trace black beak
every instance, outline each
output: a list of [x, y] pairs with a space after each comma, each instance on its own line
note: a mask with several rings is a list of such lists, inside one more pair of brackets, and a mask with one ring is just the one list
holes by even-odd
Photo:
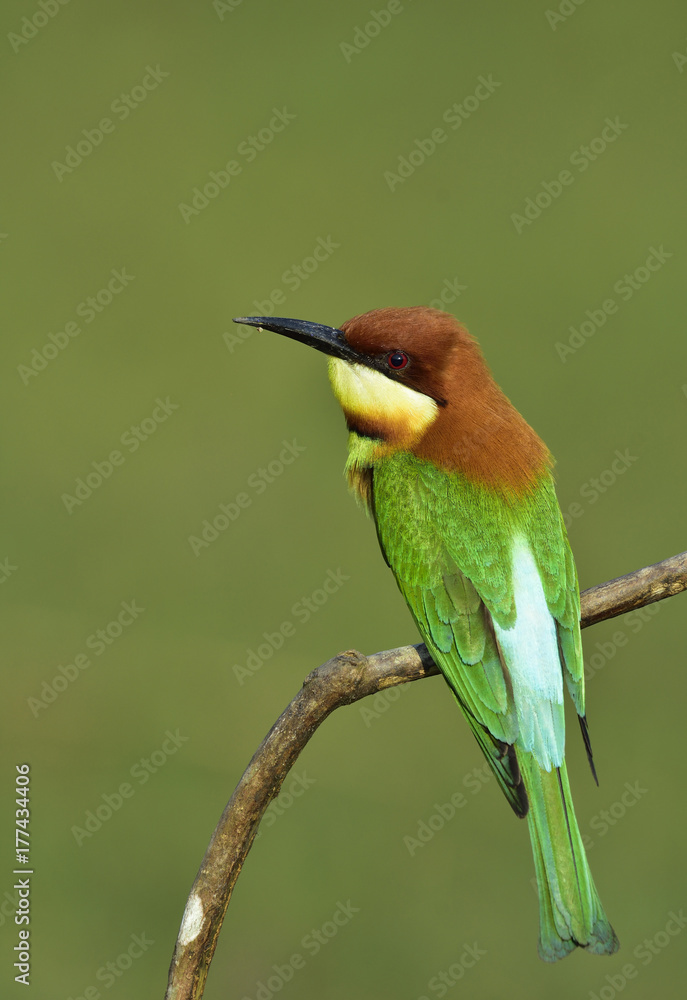
[[233, 320], [234, 322], [271, 331], [285, 336], [310, 346], [330, 356], [348, 361], [352, 363], [366, 363], [363, 359], [348, 343], [342, 330], [311, 322], [293, 319], [266, 317], [240, 317]]

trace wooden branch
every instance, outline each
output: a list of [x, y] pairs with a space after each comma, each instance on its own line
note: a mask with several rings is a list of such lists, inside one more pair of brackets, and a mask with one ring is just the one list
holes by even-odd
[[660, 562], [591, 588], [583, 592], [581, 596], [582, 611], [581, 624], [582, 628], [620, 615], [677, 594], [687, 589], [687, 551]]
[[[300, 690], [262, 742], [238, 784], [214, 832], [187, 902], [172, 961], [165, 1000], [200, 1000], [230, 897], [263, 815], [271, 800], [278, 794], [287, 774], [317, 729], [333, 710], [390, 687], [440, 673], [424, 644], [397, 648], [367, 656], [353, 650], [341, 653], [309, 674]], [[592, 588], [581, 594], [581, 626], [585, 627], [687, 590], [687, 552]]]

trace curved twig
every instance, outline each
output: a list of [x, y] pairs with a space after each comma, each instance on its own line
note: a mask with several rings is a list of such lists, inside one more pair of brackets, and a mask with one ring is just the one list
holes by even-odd
[[[423, 643], [364, 656], [356, 651], [344, 651], [307, 675], [302, 687], [264, 739], [239, 782], [216, 827], [187, 902], [170, 969], [166, 1000], [200, 1000], [231, 893], [257, 832], [259, 823], [270, 801], [278, 794], [284, 779], [313, 734], [332, 711], [390, 687], [440, 673]], [[584, 591], [581, 596], [581, 626], [585, 627], [687, 590], [687, 552]]]

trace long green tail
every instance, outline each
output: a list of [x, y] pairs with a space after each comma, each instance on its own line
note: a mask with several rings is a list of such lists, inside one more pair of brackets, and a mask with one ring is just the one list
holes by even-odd
[[548, 772], [540, 768], [532, 754], [518, 751], [516, 746], [518, 762], [529, 800], [528, 821], [539, 893], [540, 911], [539, 955], [545, 961], [552, 962], [562, 958], [579, 946], [595, 954], [611, 954], [618, 950], [619, 942], [605, 914], [594, 885], [574, 812], [565, 764]]

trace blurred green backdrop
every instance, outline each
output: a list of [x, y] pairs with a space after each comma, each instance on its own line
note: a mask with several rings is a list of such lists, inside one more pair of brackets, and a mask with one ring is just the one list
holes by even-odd
[[[4, 657], [2, 714], [3, 892], [0, 956], [3, 995], [14, 995], [13, 786], [16, 763], [31, 764], [33, 996], [161, 997], [185, 900], [213, 827], [255, 747], [310, 669], [345, 647], [371, 652], [418, 639], [377, 547], [374, 532], [344, 488], [345, 429], [326, 381], [324, 358], [269, 334], [240, 332], [230, 317], [268, 311], [333, 324], [374, 307], [443, 301], [478, 336], [498, 381], [556, 454], [559, 493], [584, 587], [685, 549], [687, 373], [684, 330], [687, 17], [678, 0], [573, 3], [413, 2], [382, 4], [117, 2], [88, 4], [9, 2], [3, 9], [6, 162], [1, 244], [4, 273], [2, 600]], [[589, 717], [602, 786], [591, 781], [575, 724], [570, 726], [569, 759], [575, 800], [599, 890], [624, 947], [608, 961], [580, 953], [551, 968], [536, 958], [537, 908], [528, 838], [492, 782], [483, 783], [479, 750], [439, 678], [335, 714], [313, 741], [294, 772], [299, 780], [262, 830], [236, 889], [207, 985], [207, 998], [289, 998], [556, 997], [671, 996], [684, 980], [687, 937], [664, 932], [670, 913], [687, 904], [684, 867], [684, 692], [686, 599], [678, 596], [652, 615], [598, 625], [584, 634], [590, 666]], [[419, 850], [406, 841], [458, 790], [468, 802]], [[191, 541], [241, 492], [251, 502], [206, 546]], [[308, 935], [327, 924], [340, 903], [356, 909], [334, 937], [316, 949]], [[307, 620], [302, 604], [332, 572], [342, 584]], [[248, 659], [286, 621], [293, 625], [279, 650]], [[270, 977], [297, 952], [306, 960], [286, 984]], [[299, 456], [281, 470], [275, 464], [287, 440]], [[461, 964], [467, 945], [481, 954], [472, 968]], [[453, 965], [451, 986], [434, 978]]]

